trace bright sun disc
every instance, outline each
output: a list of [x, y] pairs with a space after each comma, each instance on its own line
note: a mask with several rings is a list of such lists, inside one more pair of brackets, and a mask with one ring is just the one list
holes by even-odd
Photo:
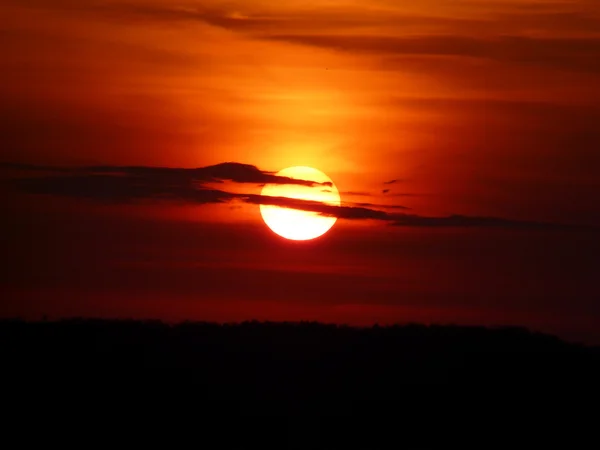
[[[308, 240], [316, 238], [326, 233], [335, 223], [338, 218], [334, 217], [321, 215], [316, 212], [305, 211], [268, 205], [260, 205], [260, 209], [263, 219], [269, 228], [278, 235], [291, 240]], [[311, 186], [288, 184], [267, 184], [262, 191], [262, 196], [283, 197], [319, 202], [334, 206], [340, 206], [340, 196], [338, 190], [329, 177], [321, 171], [310, 167], [298, 166], [284, 169], [275, 174], [278, 176], [311, 181], [319, 183], [331, 183], [331, 186], [322, 184]]]

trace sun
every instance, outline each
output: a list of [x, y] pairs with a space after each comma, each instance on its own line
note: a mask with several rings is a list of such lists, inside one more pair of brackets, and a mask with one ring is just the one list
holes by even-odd
[[[261, 214], [267, 226], [274, 232], [280, 236], [292, 240], [310, 240], [321, 236], [331, 229], [337, 220], [336, 217], [326, 216], [313, 212], [268, 205], [260, 205]], [[303, 180], [313, 181], [321, 184], [309, 186], [290, 184], [266, 184], [262, 190], [262, 196], [283, 197], [320, 202], [334, 206], [340, 206], [341, 200], [338, 190], [331, 179], [324, 173], [314, 168], [302, 166], [295, 166], [286, 168], [278, 172], [277, 176]], [[321, 183], [331, 183], [327, 185]]]

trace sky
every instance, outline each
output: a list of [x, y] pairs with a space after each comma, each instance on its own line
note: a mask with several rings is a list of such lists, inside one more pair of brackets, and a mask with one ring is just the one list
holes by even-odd
[[[0, 287], [5, 293], [0, 316], [100, 316], [155, 317], [167, 320], [317, 320], [353, 324], [427, 322], [523, 325], [589, 342], [600, 342], [600, 288], [598, 284], [600, 207], [600, 5], [594, 0], [421, 1], [410, 3], [385, 0], [312, 1], [48, 0], [4, 0], [0, 8], [0, 173], [5, 251]], [[339, 217], [331, 231], [315, 241], [296, 243], [276, 237], [262, 222], [258, 205], [275, 201], [260, 196], [264, 183], [287, 184], [276, 172], [288, 166], [312, 166], [329, 175], [342, 196], [342, 207], [278, 199], [274, 204]]]

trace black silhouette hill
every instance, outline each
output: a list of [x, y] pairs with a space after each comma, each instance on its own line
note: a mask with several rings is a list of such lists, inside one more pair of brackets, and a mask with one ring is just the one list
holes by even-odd
[[182, 369], [196, 371], [205, 381], [255, 389], [267, 395], [277, 395], [289, 385], [315, 390], [342, 390], [371, 382], [382, 389], [392, 388], [400, 382], [435, 383], [454, 382], [480, 383], [484, 382], [523, 383], [540, 380], [564, 383], [570, 380], [580, 382], [600, 380], [600, 348], [565, 342], [556, 337], [516, 327], [496, 328], [408, 324], [382, 327], [358, 328], [308, 322], [292, 323], [250, 322], [227, 324], [186, 322], [172, 325], [157, 321], [76, 319], [33, 322], [14, 320], [0, 320], [0, 356], [3, 366], [13, 371], [52, 368], [55, 372], [74, 368], [99, 370]]
[[[6, 399], [16, 395], [16, 404], [30, 413], [49, 404], [54, 409], [75, 397], [81, 401], [70, 409], [84, 420], [103, 420], [120, 412], [133, 419], [144, 414], [165, 416], [178, 411], [202, 429], [202, 442], [216, 442], [207, 448], [269, 448], [267, 442], [276, 444], [271, 448], [374, 449], [397, 448], [400, 441], [408, 448], [437, 448], [441, 445], [472, 442], [481, 448], [481, 442], [521, 439], [521, 432], [514, 427], [516, 415], [523, 414], [527, 428], [537, 444], [555, 442], [546, 420], [542, 434], [531, 430], [531, 420], [549, 413], [564, 430], [566, 421], [576, 413], [587, 415], [581, 407], [566, 408], [560, 415], [556, 408], [558, 392], [568, 392], [569, 398], [588, 399], [600, 379], [600, 348], [565, 342], [556, 337], [519, 328], [499, 328], [410, 325], [362, 328], [311, 323], [270, 323], [248, 322], [236, 324], [192, 323], [169, 324], [158, 321], [73, 319], [56, 321], [0, 320], [0, 363]], [[479, 437], [482, 427], [473, 425], [475, 419], [502, 427], [501, 433], [492, 430], [483, 441]], [[406, 433], [411, 430], [407, 417], [427, 432], [417, 433], [417, 445], [411, 446]], [[539, 392], [550, 401], [550, 407], [532, 400], [532, 392]], [[210, 417], [218, 428], [212, 429], [203, 417]], [[284, 422], [254, 416], [293, 419]], [[40, 419], [43, 424], [54, 417], [53, 413]], [[451, 435], [441, 431], [443, 426], [454, 431]], [[467, 404], [467, 397], [482, 399]], [[53, 401], [44, 400], [50, 392]], [[104, 432], [112, 431], [106, 423]]]

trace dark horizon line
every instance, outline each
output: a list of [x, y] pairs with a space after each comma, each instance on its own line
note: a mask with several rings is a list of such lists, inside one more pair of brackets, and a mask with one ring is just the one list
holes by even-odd
[[453, 330], [503, 332], [522, 333], [528, 335], [550, 338], [565, 343], [600, 349], [600, 345], [593, 345], [577, 342], [568, 341], [554, 334], [537, 330], [524, 325], [509, 324], [497, 325], [483, 325], [463, 324], [450, 322], [446, 323], [438, 322], [429, 323], [410, 321], [384, 324], [374, 323], [370, 325], [353, 325], [346, 323], [303, 319], [297, 320], [270, 320], [248, 319], [237, 321], [193, 320], [188, 319], [182, 320], [168, 320], [156, 318], [114, 317], [113, 318], [86, 316], [58, 316], [53, 318], [48, 315], [42, 314], [38, 319], [30, 319], [22, 317], [0, 317], [0, 326], [17, 323], [32, 325], [50, 324], [54, 325], [80, 323], [130, 324], [135, 323], [145, 325], [158, 325], [168, 328], [176, 328], [182, 326], [242, 327], [247, 326], [274, 327], [288, 327], [305, 326], [354, 331], [367, 331], [409, 329], [420, 329], [424, 330], [439, 329]]

